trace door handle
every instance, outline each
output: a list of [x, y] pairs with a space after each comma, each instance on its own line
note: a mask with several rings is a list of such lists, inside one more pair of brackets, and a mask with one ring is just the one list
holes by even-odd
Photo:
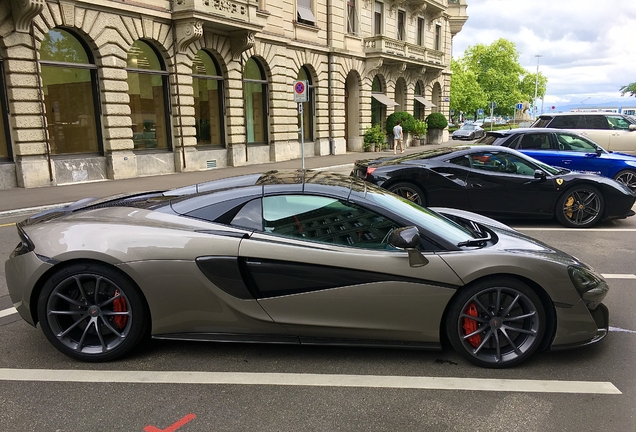
[[482, 188], [483, 186], [482, 184], [476, 183], [471, 183], [470, 186], [474, 188]]
[[572, 161], [570, 160], [562, 160], [562, 163], [566, 165], [570, 164]]

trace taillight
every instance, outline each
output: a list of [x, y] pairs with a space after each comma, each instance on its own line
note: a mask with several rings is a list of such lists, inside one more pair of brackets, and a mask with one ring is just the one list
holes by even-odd
[[366, 174], [366, 176], [370, 176], [377, 168], [373, 167], [367, 167]]

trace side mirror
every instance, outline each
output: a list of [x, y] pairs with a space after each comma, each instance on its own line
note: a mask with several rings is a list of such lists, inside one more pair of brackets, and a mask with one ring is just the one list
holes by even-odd
[[389, 245], [399, 249], [404, 249], [408, 252], [409, 260], [409, 265], [412, 267], [420, 267], [430, 263], [420, 252], [417, 248], [420, 242], [419, 230], [413, 226], [406, 227], [395, 229], [390, 235], [388, 241]]
[[538, 180], [545, 180], [546, 176], [545, 172], [541, 170], [538, 169], [534, 171], [534, 178]]

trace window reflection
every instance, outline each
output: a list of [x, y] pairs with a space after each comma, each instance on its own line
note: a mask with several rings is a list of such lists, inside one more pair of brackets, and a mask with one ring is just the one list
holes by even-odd
[[129, 105], [131, 110], [134, 149], [168, 149], [166, 98], [167, 76], [157, 55], [149, 45], [141, 41], [135, 41], [129, 52], [127, 61]]
[[193, 80], [196, 136], [198, 145], [221, 145], [224, 143], [222, 102], [223, 94], [223, 79], [219, 74], [218, 69], [214, 61], [208, 54], [203, 51], [199, 51], [194, 59], [192, 68]]
[[[96, 69], [80, 41], [70, 33], [61, 29], [53, 29], [44, 36], [39, 53], [41, 74], [50, 144], [52, 154], [61, 154], [95, 152], [99, 151], [97, 120], [95, 110]], [[67, 63], [78, 63], [77, 68]]]
[[265, 143], [267, 130], [266, 127], [266, 102], [267, 82], [260, 66], [252, 57], [246, 63], [244, 71], [244, 98], [246, 117], [246, 131], [248, 143]]

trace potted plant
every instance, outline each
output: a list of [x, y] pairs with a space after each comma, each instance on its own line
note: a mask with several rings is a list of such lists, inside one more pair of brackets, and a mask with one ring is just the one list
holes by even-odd
[[434, 112], [429, 115], [426, 119], [427, 127], [427, 142], [430, 144], [439, 144], [442, 142], [443, 134], [444, 129], [448, 126], [448, 122], [446, 118], [443, 114], [438, 112]]
[[376, 124], [365, 129], [363, 140], [363, 147], [365, 151], [380, 151], [386, 144], [386, 136], [383, 132], [380, 125]]
[[417, 145], [422, 145], [426, 144], [426, 140], [427, 126], [426, 122], [418, 119], [414, 119], [413, 132], [414, 138], [412, 141], [412, 145], [416, 146]]
[[386, 124], [386, 130], [387, 134], [391, 137], [391, 145], [393, 142], [393, 129], [399, 121], [403, 131], [403, 144], [406, 148], [408, 141], [408, 134], [413, 132], [414, 125], [415, 119], [412, 114], [404, 111], [399, 111], [391, 114], [387, 117]]

